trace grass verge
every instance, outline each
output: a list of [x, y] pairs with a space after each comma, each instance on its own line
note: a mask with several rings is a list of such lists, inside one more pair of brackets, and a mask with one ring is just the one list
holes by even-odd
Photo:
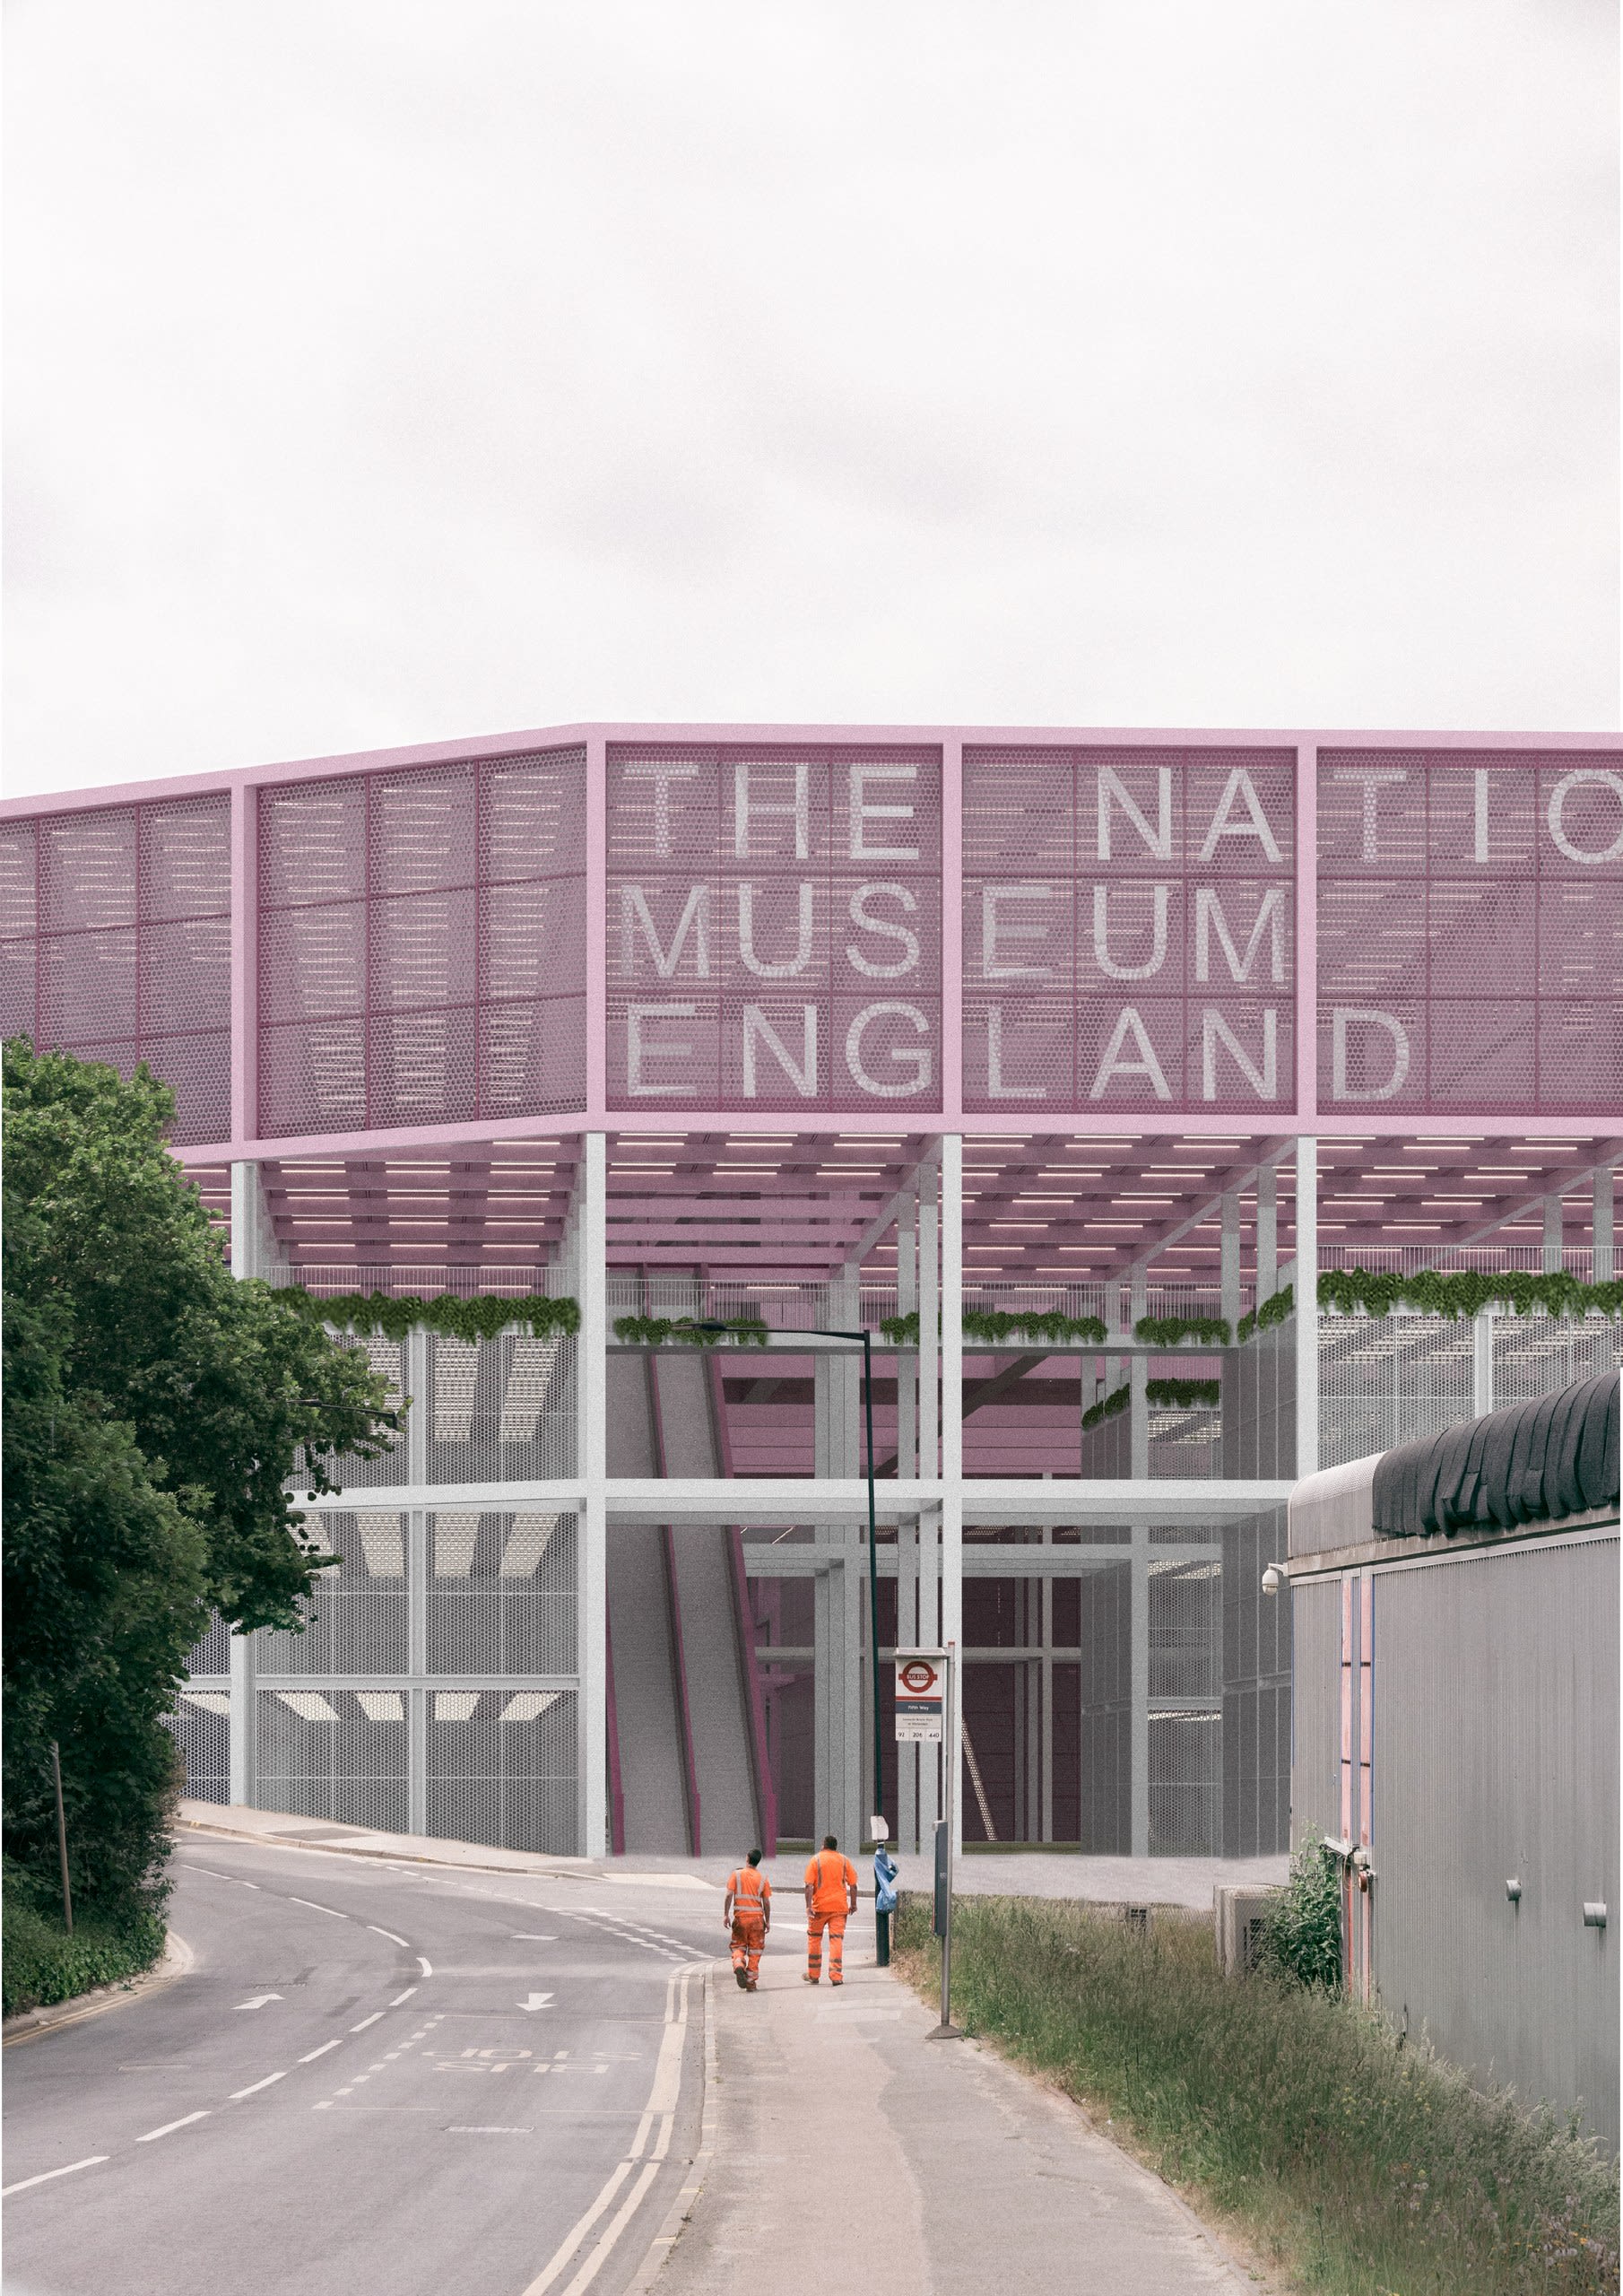
[[[1613, 2296], [1619, 2286], [1618, 2170], [1564, 2125], [1473, 2089], [1423, 2048], [1403, 2047], [1378, 2018], [1280, 1978], [1224, 1979], [1208, 1925], [1168, 1919], [1144, 1931], [1070, 1903], [978, 1897], [954, 1900], [954, 2019], [1056, 2081], [1170, 2181], [1230, 2220], [1263, 2259], [1306, 2289], [1345, 2296]], [[928, 1998], [940, 1978], [927, 1898], [907, 1897], [898, 1911], [897, 1964]]]
[[69, 1999], [101, 1986], [132, 1979], [150, 1970], [164, 1953], [166, 1925], [152, 1906], [141, 1902], [115, 1913], [91, 1908], [77, 1914], [70, 1938], [58, 1913], [46, 1912], [35, 1900], [27, 1883], [8, 1868], [0, 1919], [3, 1923], [3, 1997], [5, 2016]]

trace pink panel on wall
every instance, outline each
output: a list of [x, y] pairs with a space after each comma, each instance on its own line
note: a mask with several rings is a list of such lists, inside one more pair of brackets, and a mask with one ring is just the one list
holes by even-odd
[[469, 761], [265, 788], [259, 793], [259, 1132], [265, 1136], [436, 1124], [571, 1110], [582, 1107], [585, 1078], [584, 751], [576, 748], [493, 761]]
[[812, 744], [613, 745], [608, 758], [607, 968], [609, 993], [608, 1093], [617, 1106], [842, 1111], [938, 1108], [941, 1087], [941, 754], [933, 748]]
[[1287, 751], [1092, 746], [1020, 749], [986, 744], [964, 751], [963, 913], [966, 1107], [984, 1112], [1043, 1108], [1100, 1112], [1176, 1109], [1253, 1115], [1294, 1104], [1295, 752]]
[[1394, 750], [1324, 750], [1319, 763], [1320, 883], [1318, 903], [1320, 1101], [1332, 1111], [1487, 1116], [1614, 1110], [1623, 1104], [1623, 778], [1616, 753]]
[[142, 1059], [177, 1093], [173, 1136], [181, 1143], [221, 1137], [230, 1126], [230, 799], [212, 795], [6, 823], [0, 836], [0, 1027], [131, 1072]]

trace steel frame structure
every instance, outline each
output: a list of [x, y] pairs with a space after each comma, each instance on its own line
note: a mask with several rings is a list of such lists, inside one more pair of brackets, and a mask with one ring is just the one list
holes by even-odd
[[[1613, 1178], [1623, 1127], [1623, 745], [1602, 735], [588, 724], [31, 800], [0, 806], [7, 1030], [176, 1077], [176, 1152], [230, 1232], [236, 1271], [327, 1290], [569, 1291], [580, 1302], [570, 1474], [430, 1475], [421, 1431], [397, 1483], [313, 1505], [315, 1514], [386, 1503], [420, 1562], [437, 1511], [535, 1509], [579, 1524], [575, 1666], [499, 1678], [504, 1696], [575, 1695], [577, 1848], [601, 1855], [608, 1839], [605, 1562], [611, 1523], [724, 1523], [812, 1531], [810, 1547], [751, 1545], [752, 1575], [846, 1569], [848, 1530], [866, 1511], [855, 1445], [816, 1452], [785, 1431], [803, 1402], [824, 1431], [857, 1403], [847, 1368], [820, 1367], [806, 1326], [917, 1309], [918, 1347], [874, 1351], [898, 1372], [881, 1415], [881, 1519], [898, 1530], [885, 1563], [922, 1639], [963, 1642], [963, 1589], [1009, 1556], [976, 1535], [1127, 1526], [1134, 1590], [1133, 1848], [1147, 1848], [1148, 1573], [1180, 1526], [1205, 1555], [1223, 1526], [1265, 1518], [1317, 1459], [1321, 1344], [1315, 1318], [1294, 1323], [1294, 1457], [1274, 1474], [1151, 1475], [1147, 1313], [1254, 1308], [1302, 1266], [1497, 1264], [1613, 1274]], [[617, 1318], [698, 1279], [711, 1313], [759, 1306], [783, 1334], [772, 1351], [717, 1351], [733, 1473], [699, 1482], [610, 1475], [604, 1374]], [[1099, 1313], [1107, 1344], [987, 1346], [963, 1335], [966, 1305]], [[1083, 1473], [1074, 1413], [1112, 1376], [1129, 1387], [1123, 1474]], [[426, 1701], [457, 1684], [424, 1665], [421, 1571], [411, 1593], [412, 1816], [422, 1820]], [[254, 1651], [233, 1641], [228, 1688], [234, 1791], [253, 1779]], [[1040, 1585], [1078, 1564], [1081, 1547], [1022, 1544], [1020, 1573]]]

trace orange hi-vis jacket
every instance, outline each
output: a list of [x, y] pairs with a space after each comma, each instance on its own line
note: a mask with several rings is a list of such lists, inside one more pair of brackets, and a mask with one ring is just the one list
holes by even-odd
[[812, 1904], [813, 1913], [846, 1913], [848, 1903], [848, 1890], [855, 1888], [858, 1876], [851, 1861], [841, 1853], [820, 1849], [805, 1869], [804, 1884], [813, 1891]]
[[756, 1919], [763, 1919], [771, 1897], [771, 1885], [759, 1869], [747, 1866], [734, 1871], [728, 1878], [726, 1887], [733, 1900], [733, 1919], [747, 1923]]

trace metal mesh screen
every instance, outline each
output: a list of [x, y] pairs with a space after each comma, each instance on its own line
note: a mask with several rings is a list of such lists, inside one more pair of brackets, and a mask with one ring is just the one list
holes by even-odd
[[187, 1655], [184, 1668], [188, 1676], [227, 1676], [230, 1671], [230, 1629], [226, 1622], [214, 1613], [204, 1635]]
[[1291, 751], [970, 747], [964, 752], [964, 1078], [966, 1107], [990, 1111], [1042, 1105], [1109, 1109], [1175, 1106], [1242, 1112], [1290, 1105], [1294, 1096], [1294, 754]]
[[403, 1689], [366, 1691], [316, 1686], [299, 1689], [260, 1690], [257, 1696], [257, 1806], [392, 1831], [406, 1831], [409, 1821], [407, 1694]]
[[229, 1696], [224, 1689], [187, 1688], [179, 1691], [175, 1714], [162, 1718], [178, 1740], [184, 1768], [184, 1793], [194, 1799], [223, 1805], [229, 1802]]
[[584, 750], [572, 750], [272, 787], [259, 796], [259, 1131], [269, 1136], [516, 1116], [581, 1107], [585, 1083]]
[[429, 1832], [506, 1848], [563, 1855], [574, 1853], [577, 1839], [577, 1698], [576, 1692], [465, 1689], [430, 1692], [427, 1724], [427, 1808]]
[[569, 1335], [507, 1335], [471, 1343], [435, 1336], [429, 1341], [428, 1478], [436, 1483], [532, 1481], [565, 1476], [574, 1472], [576, 1338]]
[[937, 749], [697, 745], [610, 746], [608, 767], [609, 1093], [618, 1104], [851, 1110], [940, 1100], [941, 757]]
[[1623, 1321], [1594, 1317], [1580, 1321], [1536, 1314], [1525, 1317], [1496, 1317], [1493, 1323], [1494, 1401], [1497, 1407], [1534, 1399], [1623, 1366]]
[[[341, 1491], [378, 1489], [404, 1483], [408, 1474], [407, 1436], [403, 1428], [390, 1451], [373, 1460], [345, 1452], [327, 1462], [328, 1474]], [[388, 1405], [398, 1410], [404, 1399], [405, 1352], [404, 1344], [374, 1333], [362, 1338], [350, 1335], [334, 1335], [336, 1345], [363, 1350], [373, 1371], [386, 1382]], [[308, 1459], [301, 1448], [296, 1457], [291, 1483], [296, 1489], [308, 1481]]]
[[173, 1138], [181, 1143], [226, 1139], [230, 1133], [230, 798], [221, 795], [117, 806], [0, 823], [0, 1035], [27, 1034], [39, 1045], [107, 1062], [127, 1075], [142, 1059], [177, 1092]]
[[1320, 752], [1318, 932], [1320, 1064], [1329, 1101], [1440, 1114], [1588, 1111], [1623, 1105], [1623, 787], [1616, 753], [1379, 751]]
[[1149, 1813], [1150, 1854], [1213, 1857], [1221, 1849], [1222, 1716], [1219, 1710], [1152, 1711], [1149, 1718]]
[[427, 1665], [430, 1674], [572, 1674], [577, 1666], [577, 1523], [574, 1516], [538, 1510], [499, 1512], [440, 1510], [429, 1516], [429, 1589], [427, 1609]]
[[406, 1517], [399, 1511], [323, 1511], [306, 1517], [307, 1535], [340, 1558], [339, 1565], [322, 1571], [315, 1596], [305, 1606], [308, 1623], [299, 1634], [263, 1630], [256, 1637], [256, 1661], [262, 1674], [398, 1674], [408, 1667], [407, 1564]]
[[1384, 1318], [1325, 1314], [1320, 1318], [1320, 1463], [1326, 1467], [1394, 1447], [1473, 1415], [1473, 1341], [1472, 1326], [1398, 1311]]

